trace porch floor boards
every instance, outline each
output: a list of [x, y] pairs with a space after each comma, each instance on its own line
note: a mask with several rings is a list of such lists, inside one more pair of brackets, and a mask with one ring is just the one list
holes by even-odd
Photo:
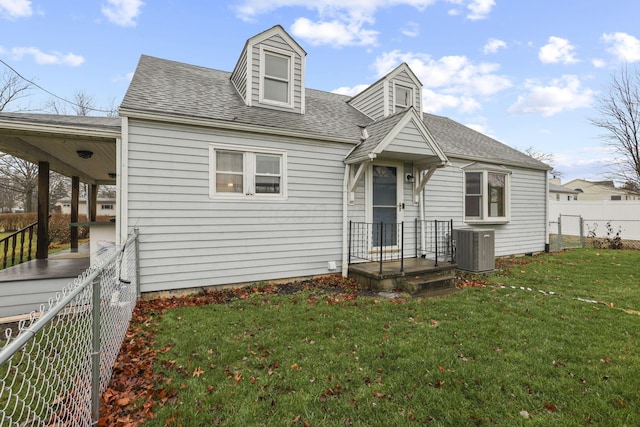
[[384, 278], [399, 277], [405, 275], [412, 275], [424, 272], [430, 270], [437, 270], [443, 267], [455, 265], [440, 260], [437, 267], [434, 260], [423, 258], [406, 258], [404, 261], [404, 274], [400, 272], [401, 260], [383, 261], [382, 275], [380, 275], [380, 262], [369, 262], [357, 263], [349, 265], [349, 272], [364, 274], [368, 276]]
[[90, 264], [89, 249], [88, 244], [79, 246], [78, 252], [63, 251], [55, 254], [50, 255], [48, 259], [42, 260], [36, 259], [24, 262], [23, 263], [0, 270], [0, 283], [66, 278], [75, 278], [89, 268]]

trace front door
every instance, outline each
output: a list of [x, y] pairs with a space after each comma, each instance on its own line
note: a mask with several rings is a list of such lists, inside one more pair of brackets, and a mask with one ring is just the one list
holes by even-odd
[[398, 225], [402, 220], [402, 204], [399, 180], [401, 174], [399, 166], [387, 165], [372, 165], [372, 220], [373, 224], [372, 235], [372, 246], [377, 248], [384, 247], [397, 247], [398, 243]]

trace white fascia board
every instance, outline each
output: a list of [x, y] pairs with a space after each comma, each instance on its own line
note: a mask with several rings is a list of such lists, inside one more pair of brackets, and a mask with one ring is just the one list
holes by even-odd
[[31, 122], [21, 122], [0, 120], [0, 126], [4, 129], [20, 131], [27, 131], [58, 134], [67, 134], [76, 136], [80, 136], [102, 138], [112, 138], [114, 139], [120, 137], [121, 133], [119, 130], [112, 130], [99, 128], [70, 126], [37, 123]]

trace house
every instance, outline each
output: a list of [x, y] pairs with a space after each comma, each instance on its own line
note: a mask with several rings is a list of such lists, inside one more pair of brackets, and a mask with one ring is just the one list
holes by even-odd
[[628, 189], [615, 187], [614, 181], [590, 181], [582, 179], [575, 179], [564, 184], [563, 187], [574, 190], [579, 192], [579, 199], [585, 201], [610, 200], [610, 201], [631, 200], [640, 200], [640, 193]]
[[549, 201], [573, 201], [578, 200], [578, 196], [581, 192], [577, 190], [570, 189], [561, 185], [561, 178], [549, 178]]
[[[116, 212], [116, 198], [97, 198], [96, 201], [97, 216], [115, 216]], [[71, 198], [64, 198], [58, 200], [55, 204], [56, 208], [63, 214], [71, 214]], [[87, 200], [79, 200], [78, 210], [80, 214], [89, 215]]]
[[[422, 84], [407, 64], [403, 63], [354, 97], [306, 88], [306, 52], [281, 26], [275, 26], [247, 40], [232, 71], [223, 71], [142, 55], [121, 105], [119, 127], [109, 119], [10, 114], [0, 114], [0, 150], [21, 154], [39, 163], [44, 170], [51, 168], [91, 184], [92, 195], [98, 185], [115, 183], [118, 190], [115, 241], [124, 241], [129, 230], [139, 230], [140, 282], [142, 292], [162, 291], [349, 272], [354, 238], [362, 238], [365, 254], [394, 254], [402, 258], [425, 256], [426, 224], [436, 220], [451, 222], [454, 227], [494, 231], [496, 256], [544, 251], [547, 243], [548, 165], [450, 119], [424, 112]], [[30, 150], [16, 148], [15, 137], [38, 148]], [[47, 145], [30, 136], [39, 133], [48, 137]], [[356, 236], [353, 225], [364, 226], [367, 230]]]

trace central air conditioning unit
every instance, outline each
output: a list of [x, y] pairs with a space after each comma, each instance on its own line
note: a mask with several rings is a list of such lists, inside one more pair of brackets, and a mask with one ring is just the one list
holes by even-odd
[[495, 270], [495, 231], [488, 229], [454, 229], [453, 234], [456, 250], [456, 263], [458, 269], [474, 272], [486, 272]]

